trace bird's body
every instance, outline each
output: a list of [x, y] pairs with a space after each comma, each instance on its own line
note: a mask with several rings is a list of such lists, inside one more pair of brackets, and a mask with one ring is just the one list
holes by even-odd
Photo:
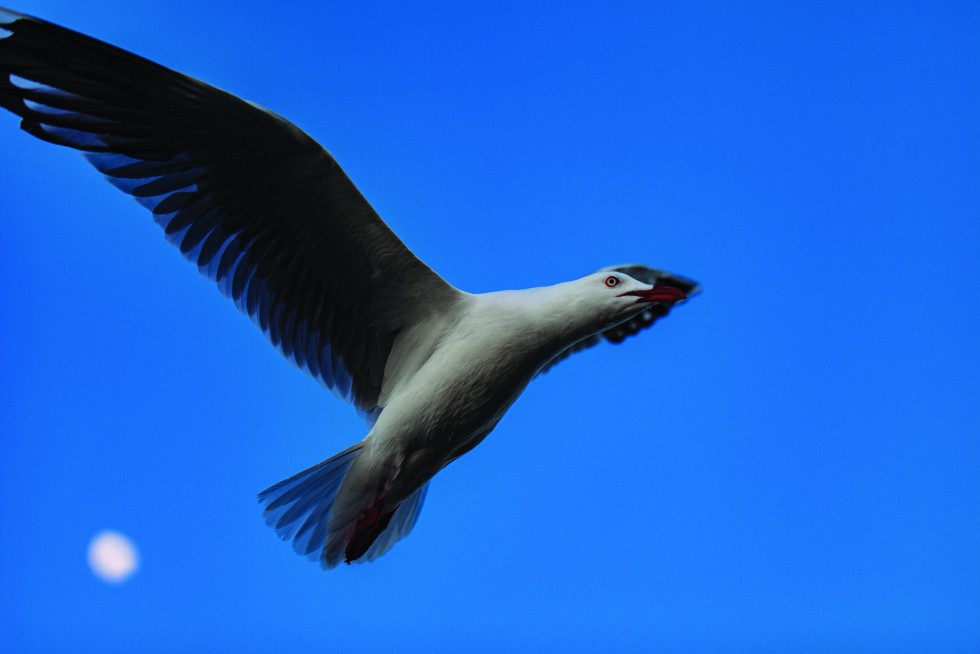
[[[394, 374], [387, 379], [384, 408], [368, 437], [378, 441], [369, 452], [406, 477], [408, 490], [414, 490], [448, 463], [473, 448], [488, 435], [535, 375], [564, 349], [587, 335], [568, 318], [569, 303], [560, 303], [559, 287], [471, 295], [461, 293], [459, 300], [436, 325], [424, 324], [418, 333], [425, 339], [420, 344], [414, 334], [396, 344], [388, 363]], [[404, 499], [403, 493], [392, 493], [390, 501], [396, 503]], [[404, 356], [404, 368], [397, 367]]]
[[[0, 105], [22, 117], [22, 129], [44, 140], [81, 150], [110, 181], [152, 211], [170, 241], [220, 286], [288, 358], [367, 416], [370, 431], [359, 444], [260, 493], [267, 522], [299, 552], [327, 566], [379, 557], [413, 527], [432, 476], [481, 442], [536, 375], [570, 354], [603, 340], [618, 342], [652, 324], [674, 304], [699, 290], [691, 281], [640, 265], [612, 267], [571, 282], [526, 290], [471, 294], [454, 288], [415, 257], [376, 215], [326, 150], [285, 119], [210, 86], [113, 47], [36, 19], [0, 9]], [[233, 138], [247, 132], [246, 142]]]

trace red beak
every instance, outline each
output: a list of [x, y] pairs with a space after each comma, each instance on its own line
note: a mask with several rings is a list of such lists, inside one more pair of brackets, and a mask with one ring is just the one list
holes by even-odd
[[652, 289], [639, 291], [632, 291], [621, 294], [621, 296], [637, 296], [637, 303], [667, 302], [672, 303], [686, 299], [686, 293], [680, 289], [672, 286], [654, 286]]

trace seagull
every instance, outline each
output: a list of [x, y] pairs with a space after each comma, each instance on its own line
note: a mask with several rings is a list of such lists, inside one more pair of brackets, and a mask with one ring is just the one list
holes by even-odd
[[570, 355], [604, 341], [617, 343], [644, 330], [700, 289], [692, 280], [638, 264], [609, 267], [575, 280], [546, 287], [473, 294], [455, 288], [416, 257], [387, 226], [324, 147], [280, 115], [210, 85], [93, 38], [26, 15], [0, 8], [0, 106], [21, 118], [20, 128], [41, 140], [79, 150], [108, 181], [148, 209], [171, 243], [245, 313], [286, 358], [363, 414], [369, 431], [360, 442], [258, 494], [266, 522], [299, 553], [329, 569], [340, 564], [376, 560], [413, 529], [433, 475], [483, 441], [531, 380]]

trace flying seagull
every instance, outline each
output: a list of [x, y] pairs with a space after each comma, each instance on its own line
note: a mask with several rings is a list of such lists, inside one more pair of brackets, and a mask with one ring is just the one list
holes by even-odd
[[613, 266], [573, 281], [540, 288], [472, 294], [457, 289], [419, 260], [382, 221], [328, 152], [296, 126], [271, 111], [121, 49], [38, 19], [0, 8], [0, 105], [21, 118], [21, 129], [40, 139], [78, 150], [112, 183], [148, 209], [168, 239], [255, 323], [284, 356], [355, 407], [367, 420], [369, 432], [360, 443], [259, 493], [267, 523], [298, 552], [326, 567], [379, 558], [414, 527], [432, 476], [481, 442], [532, 379], [568, 355], [606, 340], [616, 343], [643, 330], [699, 289], [691, 280], [640, 265]]

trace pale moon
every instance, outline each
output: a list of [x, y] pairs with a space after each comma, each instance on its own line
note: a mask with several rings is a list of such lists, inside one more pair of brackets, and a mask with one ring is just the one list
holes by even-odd
[[139, 564], [138, 552], [131, 540], [122, 534], [114, 531], [103, 531], [96, 535], [89, 544], [88, 551], [88, 563], [94, 575], [106, 583], [121, 583], [130, 577], [136, 570]]

